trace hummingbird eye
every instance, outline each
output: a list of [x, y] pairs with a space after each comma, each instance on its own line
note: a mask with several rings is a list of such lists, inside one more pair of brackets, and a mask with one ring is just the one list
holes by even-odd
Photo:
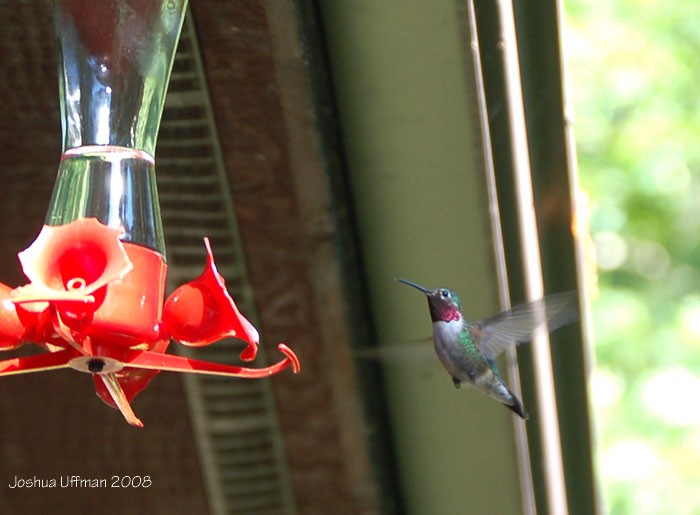
[[449, 297], [449, 293], [446, 289], [442, 289], [440, 292], [441, 297], [447, 299]]

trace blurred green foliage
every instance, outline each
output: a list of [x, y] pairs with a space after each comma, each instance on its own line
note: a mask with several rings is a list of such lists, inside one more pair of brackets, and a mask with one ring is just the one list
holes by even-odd
[[596, 369], [592, 379], [597, 439], [597, 466], [608, 510], [613, 515], [676, 514], [700, 514], [700, 0], [566, 0], [565, 52], [576, 115], [576, 133], [581, 184], [590, 202], [592, 236], [595, 242], [599, 268], [599, 294], [594, 303]]

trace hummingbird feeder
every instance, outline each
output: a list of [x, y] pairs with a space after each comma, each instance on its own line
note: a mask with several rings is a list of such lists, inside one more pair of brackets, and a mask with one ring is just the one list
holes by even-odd
[[129, 403], [161, 370], [249, 378], [267, 377], [290, 367], [296, 373], [301, 368], [295, 353], [283, 343], [277, 347], [284, 356], [279, 362], [264, 368], [248, 368], [201, 361], [166, 353], [171, 339], [188, 346], [206, 346], [226, 337], [235, 337], [248, 344], [239, 357], [246, 362], [256, 358], [259, 339], [256, 328], [239, 312], [217, 270], [209, 240], [204, 239], [208, 261], [200, 277], [179, 287], [164, 301], [166, 271], [165, 246], [156, 187], [154, 154], [158, 129], [175, 50], [188, 0], [55, 0], [54, 12], [59, 50], [60, 95], [63, 133], [63, 153], [45, 224], [35, 241], [18, 256], [28, 283], [15, 289], [0, 283], [0, 350], [13, 350], [32, 342], [45, 350], [39, 354], [0, 361], [0, 376], [69, 368], [91, 374], [98, 395], [109, 405], [118, 409], [131, 425], [143, 427]]

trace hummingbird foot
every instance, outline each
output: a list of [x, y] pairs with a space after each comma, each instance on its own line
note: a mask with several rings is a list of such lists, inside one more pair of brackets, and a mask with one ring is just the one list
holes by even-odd
[[460, 388], [462, 383], [461, 382], [460, 380], [455, 377], [452, 377], [452, 379], [453, 383], [456, 388]]

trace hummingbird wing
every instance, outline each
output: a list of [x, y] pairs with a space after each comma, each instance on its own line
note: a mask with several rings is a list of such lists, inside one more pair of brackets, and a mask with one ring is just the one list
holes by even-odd
[[473, 329], [479, 349], [487, 359], [494, 359], [513, 343], [520, 344], [531, 340], [533, 331], [546, 322], [550, 332], [577, 320], [579, 316], [576, 290], [551, 295], [541, 299], [521, 304], [490, 318], [473, 323]]
[[384, 362], [421, 362], [430, 358], [431, 354], [434, 354], [431, 337], [427, 337], [417, 339], [401, 341], [402, 342], [387, 342], [381, 345], [362, 348], [354, 351], [354, 355], [358, 358], [376, 360]]

